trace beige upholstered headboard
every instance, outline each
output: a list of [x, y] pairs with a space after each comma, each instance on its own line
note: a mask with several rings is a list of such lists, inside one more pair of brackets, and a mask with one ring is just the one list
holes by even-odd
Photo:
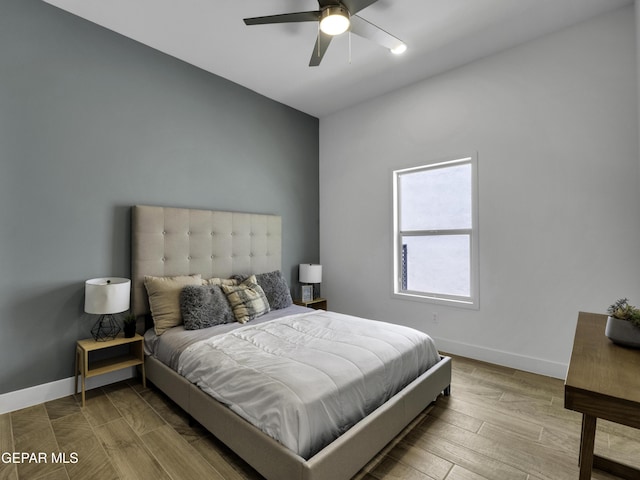
[[150, 206], [134, 206], [132, 213], [132, 310], [135, 315], [147, 315], [150, 311], [144, 280], [144, 275], [163, 276], [202, 274], [203, 278], [219, 277], [226, 278], [233, 274], [263, 273], [281, 269], [282, 252], [281, 217], [273, 215]]

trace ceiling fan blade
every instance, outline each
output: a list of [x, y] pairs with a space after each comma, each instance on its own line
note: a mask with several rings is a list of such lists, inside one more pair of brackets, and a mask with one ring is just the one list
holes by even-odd
[[359, 36], [372, 41], [382, 46], [391, 50], [405, 44], [401, 40], [385, 31], [379, 27], [356, 15], [351, 15], [351, 26], [350, 28], [351, 32]]
[[379, 0], [342, 0], [341, 3], [347, 8], [350, 13], [350, 15], [354, 15], [358, 12], [378, 1]]
[[310, 61], [309, 66], [319, 66], [326, 51], [333, 37], [330, 35], [328, 35], [321, 31], [319, 31], [318, 35], [312, 54]]
[[299, 22], [318, 21], [320, 13], [319, 11], [309, 11], [303, 12], [290, 13], [266, 16], [247, 18], [243, 19], [246, 25], [252, 25], [271, 24], [284, 23]]

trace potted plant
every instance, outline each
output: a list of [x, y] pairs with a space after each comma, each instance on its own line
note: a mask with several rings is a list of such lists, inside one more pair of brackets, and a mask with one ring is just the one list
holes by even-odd
[[124, 337], [129, 338], [135, 336], [137, 323], [137, 317], [132, 313], [128, 313], [124, 318], [123, 323]]
[[629, 304], [627, 298], [623, 298], [616, 301], [614, 304], [610, 305], [607, 311], [608, 315], [605, 331], [605, 335], [615, 343], [622, 345], [636, 348], [640, 348], [640, 309]]

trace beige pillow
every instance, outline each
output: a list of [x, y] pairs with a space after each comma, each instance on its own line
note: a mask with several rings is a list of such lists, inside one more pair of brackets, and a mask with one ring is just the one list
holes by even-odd
[[222, 285], [221, 287], [227, 297], [237, 321], [243, 324], [253, 319], [270, 311], [270, 307], [263, 289], [257, 284], [255, 275], [254, 274], [238, 285]]
[[183, 323], [180, 308], [180, 294], [183, 287], [189, 285], [201, 285], [202, 281], [201, 274], [191, 275], [161, 277], [145, 276], [144, 281], [146, 289], [148, 294], [150, 307], [154, 323], [154, 330], [157, 335], [161, 335], [167, 329], [174, 327]]
[[205, 285], [213, 285], [218, 286], [227, 285], [232, 286], [237, 285], [241, 282], [238, 280], [229, 278], [223, 279], [224, 278], [212, 277], [214, 278], [202, 279], [202, 284]]

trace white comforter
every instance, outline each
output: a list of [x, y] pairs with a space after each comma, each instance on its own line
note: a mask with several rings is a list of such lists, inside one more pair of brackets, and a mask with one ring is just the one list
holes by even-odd
[[304, 458], [309, 458], [379, 406], [441, 359], [430, 337], [424, 333], [402, 326], [357, 318], [332, 312], [317, 311], [288, 317], [240, 329], [193, 344], [180, 355], [178, 372], [250, 422]]

